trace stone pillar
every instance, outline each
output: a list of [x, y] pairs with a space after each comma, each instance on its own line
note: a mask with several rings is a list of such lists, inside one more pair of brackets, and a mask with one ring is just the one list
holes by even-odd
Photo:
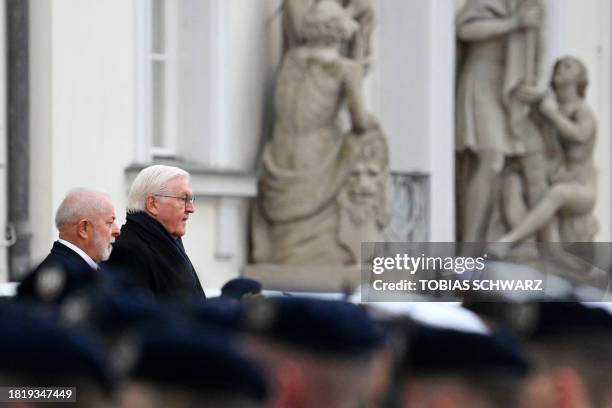
[[0, 2], [0, 94], [2, 97], [0, 99], [0, 283], [8, 281], [9, 277], [8, 268], [8, 246], [10, 243], [10, 237], [5, 236], [5, 231], [7, 231], [8, 200], [7, 159], [7, 144], [6, 121], [6, 64], [6, 3], [4, 0]]
[[[401, 196], [416, 192], [420, 195], [413, 200], [427, 212], [417, 215], [425, 221], [426, 235], [418, 234], [418, 240], [443, 241], [454, 241], [454, 207], [448, 204], [454, 202], [454, 85], [455, 63], [454, 58], [455, 40], [454, 31], [455, 3], [447, 0], [410, 1], [398, 0], [377, 1], [377, 19], [375, 32], [374, 55], [367, 102], [380, 120], [389, 139], [390, 155], [390, 170], [396, 179], [407, 179], [414, 183], [410, 191], [397, 192]], [[404, 219], [416, 208], [406, 207], [404, 211]], [[406, 236], [400, 240], [409, 240]]]
[[7, 0], [7, 26], [8, 62], [7, 73], [8, 95], [8, 159], [9, 181], [8, 195], [9, 199], [9, 219], [16, 232], [16, 242], [10, 249], [10, 261], [11, 279], [18, 279], [30, 269], [30, 250], [31, 228], [29, 216], [29, 79], [29, 0]]

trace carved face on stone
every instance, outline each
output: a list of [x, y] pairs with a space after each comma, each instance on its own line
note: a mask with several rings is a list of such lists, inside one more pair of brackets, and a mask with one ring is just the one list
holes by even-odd
[[353, 146], [356, 150], [352, 166], [339, 199], [342, 207], [349, 211], [354, 220], [364, 220], [373, 217], [382, 219], [386, 213], [386, 192], [388, 157], [387, 146], [384, 139], [375, 134], [366, 136], [362, 139], [353, 139]]
[[578, 64], [576, 60], [570, 59], [564, 59], [559, 62], [556, 67], [553, 79], [556, 85], [576, 82], [580, 73], [580, 69]]
[[349, 198], [354, 204], [361, 205], [373, 205], [376, 201], [379, 189], [380, 178], [382, 171], [381, 165], [373, 161], [366, 162], [361, 162], [355, 165], [350, 174], [347, 181], [347, 191]]
[[588, 82], [586, 67], [578, 59], [571, 57], [567, 57], [559, 60], [555, 63], [552, 82], [553, 89], [556, 89], [565, 85], [576, 85], [578, 88], [578, 93], [582, 96], [584, 96], [584, 92]]
[[323, 40], [338, 41], [347, 40], [351, 38], [359, 28], [359, 24], [355, 21], [341, 5], [336, 2], [329, 0], [323, 0], [315, 4], [304, 18], [304, 24], [302, 28], [302, 34], [307, 41], [316, 41]]

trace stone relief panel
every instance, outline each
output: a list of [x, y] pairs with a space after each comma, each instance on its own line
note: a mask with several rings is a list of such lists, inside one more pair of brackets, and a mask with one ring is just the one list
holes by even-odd
[[383, 235], [385, 241], [394, 242], [419, 242], [428, 240], [429, 218], [429, 176], [422, 174], [407, 174], [391, 173], [390, 202], [390, 221]]

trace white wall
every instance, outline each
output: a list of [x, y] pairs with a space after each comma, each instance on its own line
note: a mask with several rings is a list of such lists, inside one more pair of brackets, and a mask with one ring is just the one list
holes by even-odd
[[29, 2], [30, 18], [30, 132], [30, 211], [30, 218], [33, 232], [31, 243], [31, 258], [34, 263], [46, 255], [55, 236], [53, 225], [53, 213], [55, 205], [53, 201], [54, 182], [55, 174], [52, 167], [53, 158], [52, 99], [52, 20], [51, 16], [52, 2]]
[[182, 139], [178, 154], [189, 161], [220, 169], [252, 170], [256, 162], [256, 155], [261, 141], [266, 135], [262, 134], [263, 120], [270, 108], [268, 91], [273, 83], [276, 66], [280, 57], [280, 41], [274, 37], [281, 34], [277, 28], [281, 16], [273, 16], [281, 0], [246, 1], [240, 0], [185, 0], [179, 3], [179, 71], [181, 75], [179, 79], [179, 122], [181, 136], [187, 134], [191, 137]]
[[56, 234], [53, 224], [54, 212], [67, 190], [77, 186], [87, 186], [105, 190], [113, 197], [119, 218], [123, 220], [125, 201], [124, 170], [133, 158], [134, 118], [134, 23], [133, 4], [124, 0], [107, 0], [103, 2], [85, 2], [78, 0], [52, 0], [31, 2], [31, 139], [31, 213], [34, 232], [32, 243], [32, 257], [35, 262], [47, 254]]
[[430, 96], [428, 107], [428, 139], [430, 146], [429, 157], [431, 169], [430, 194], [430, 230], [429, 239], [433, 242], [449, 242], [455, 240], [455, 220], [454, 205], [448, 205], [455, 201], [455, 152], [454, 143], [455, 137], [454, 112], [455, 68], [455, 11], [452, 3], [446, 0], [429, 0], [428, 4], [429, 38], [428, 46], [430, 54], [428, 59], [429, 85], [428, 91]]
[[376, 41], [373, 45], [374, 49], [373, 75], [377, 76], [378, 90], [372, 103], [374, 109], [389, 139], [390, 147], [391, 170], [406, 172], [424, 172], [429, 173], [432, 167], [429, 158], [431, 147], [429, 143], [428, 120], [429, 85], [434, 80], [429, 71], [430, 42], [429, 11], [429, 1], [382, 0], [377, 2]]
[[226, 119], [228, 124], [226, 137], [222, 137], [219, 144], [220, 162], [230, 166], [242, 169], [252, 169], [255, 164], [255, 157], [259, 143], [266, 136], [262, 132], [264, 109], [269, 102], [267, 93], [274, 81], [276, 64], [274, 56], [281, 44], [268, 35], [268, 24], [274, 24], [272, 15], [278, 2], [271, 0], [261, 1], [221, 0], [226, 4], [229, 24], [225, 27], [226, 41], [226, 50], [227, 88], [223, 89], [227, 96], [226, 102], [228, 107]]
[[383, 0], [377, 2], [377, 22], [374, 47], [374, 66], [368, 89], [369, 100], [387, 135], [390, 146], [390, 167], [392, 171], [425, 173], [430, 176], [430, 221], [429, 240], [434, 241], [454, 241], [454, 206], [448, 204], [454, 202], [454, 49], [455, 45], [454, 26], [455, 4], [446, 0], [411, 1], [399, 0]]

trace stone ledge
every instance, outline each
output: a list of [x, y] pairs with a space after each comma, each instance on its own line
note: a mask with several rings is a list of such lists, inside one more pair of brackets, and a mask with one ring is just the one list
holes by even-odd
[[0, 283], [0, 298], [7, 297], [12, 297], [16, 294], [17, 290], [18, 284], [17, 282], [6, 282], [4, 283]]
[[266, 291], [267, 290], [309, 292], [331, 292], [333, 293], [344, 292], [349, 286], [352, 291], [361, 285], [361, 269], [359, 265], [341, 267], [327, 266], [313, 267], [315, 266], [299, 266], [264, 264], [248, 264], [243, 271], [243, 276], [258, 280]]

